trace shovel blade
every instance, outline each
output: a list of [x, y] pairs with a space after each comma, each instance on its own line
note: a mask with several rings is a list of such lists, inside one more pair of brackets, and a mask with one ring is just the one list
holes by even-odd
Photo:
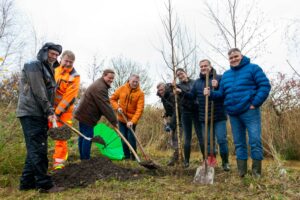
[[214, 168], [210, 166], [206, 165], [208, 166], [203, 165], [203, 166], [198, 167], [196, 171], [196, 173], [194, 177], [194, 181], [193, 181], [194, 183], [205, 184], [213, 184], [214, 178]]
[[92, 140], [90, 141], [101, 144], [105, 146], [106, 144], [103, 138], [99, 136], [96, 136], [90, 139]]
[[150, 160], [147, 161], [144, 161], [139, 163], [140, 165], [148, 169], [153, 170], [158, 169], [161, 167], [152, 161]]

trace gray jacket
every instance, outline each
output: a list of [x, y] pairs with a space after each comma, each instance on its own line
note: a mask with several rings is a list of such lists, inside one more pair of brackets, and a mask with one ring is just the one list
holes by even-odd
[[[53, 47], [54, 43], [46, 43], [39, 52], [37, 56], [37, 60], [29, 62], [24, 64], [21, 75], [19, 86], [19, 96], [17, 110], [17, 117], [32, 116], [42, 116], [46, 117], [50, 115], [54, 114], [54, 110], [53, 105], [56, 85], [53, 68], [49, 65], [47, 61], [49, 48]], [[56, 61], [52, 67], [56, 67], [60, 64]], [[59, 45], [54, 47], [62, 47]]]

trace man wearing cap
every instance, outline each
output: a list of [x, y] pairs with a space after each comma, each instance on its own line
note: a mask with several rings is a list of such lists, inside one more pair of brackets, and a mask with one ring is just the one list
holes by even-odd
[[48, 120], [51, 121], [56, 119], [53, 106], [54, 97], [56, 84], [54, 76], [54, 68], [58, 66], [57, 58], [62, 51], [62, 46], [52, 43], [46, 43], [39, 51], [37, 55], [37, 59], [28, 63], [25, 63], [21, 74], [19, 88], [19, 96], [17, 110], [17, 116], [20, 120], [25, 138], [27, 154], [21, 178], [20, 179], [20, 190], [38, 189], [41, 192], [60, 192], [63, 188], [56, 187], [53, 183], [51, 177], [47, 175], [48, 166], [47, 149], [47, 140]]

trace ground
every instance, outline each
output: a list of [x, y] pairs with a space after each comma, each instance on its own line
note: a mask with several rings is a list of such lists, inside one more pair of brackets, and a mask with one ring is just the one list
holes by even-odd
[[53, 175], [58, 184], [67, 188], [67, 190], [58, 194], [41, 194], [34, 190], [25, 192], [21, 192], [17, 190], [17, 181], [15, 186], [0, 188], [0, 198], [3, 199], [300, 199], [300, 162], [288, 163], [283, 167], [287, 173], [282, 173], [275, 162], [268, 158], [264, 163], [263, 167], [264, 171], [262, 179], [257, 180], [248, 175], [243, 179], [238, 177], [235, 163], [232, 156], [231, 161], [231, 172], [225, 172], [219, 167], [215, 167], [215, 177], [213, 185], [201, 185], [192, 183], [197, 168], [201, 162], [197, 160], [196, 153], [193, 152], [191, 166], [187, 169], [183, 169], [179, 167], [166, 167], [165, 164], [170, 153], [165, 151], [157, 151], [151, 154], [152, 159], [161, 165], [161, 169], [157, 170], [149, 170], [141, 166], [135, 161], [110, 161], [99, 156], [94, 156], [94, 159], [88, 162], [82, 163], [75, 158], [70, 158], [69, 165], [66, 170]]

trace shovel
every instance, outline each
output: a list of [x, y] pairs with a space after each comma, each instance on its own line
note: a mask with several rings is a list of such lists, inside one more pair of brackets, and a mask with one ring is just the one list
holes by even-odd
[[86, 136], [76, 129], [67, 123], [62, 121], [63, 120], [58, 120], [65, 125], [73, 131], [78, 135], [82, 137], [86, 140], [97, 143], [101, 144], [105, 146], [106, 144], [104, 140], [99, 136], [98, 136], [91, 138]]
[[[214, 176], [214, 169], [213, 167], [208, 165], [208, 161], [207, 160], [208, 154], [207, 149], [208, 143], [207, 138], [208, 140], [208, 98], [210, 97], [206, 96], [205, 97], [205, 126], [204, 145], [205, 145], [204, 150], [204, 162], [201, 167], [200, 165], [197, 169], [194, 178], [194, 183], [207, 184], [213, 184]], [[206, 76], [206, 87], [209, 87], [208, 81], [209, 79], [209, 74], [207, 71]]]
[[154, 163], [147, 161], [141, 162], [141, 161], [137, 154], [133, 148], [130, 144], [122, 134], [119, 130], [118, 128], [113, 126], [113, 128], [119, 136], [126, 144], [129, 148], [133, 154], [135, 158], [139, 164], [140, 165], [146, 168], [151, 170], [156, 169], [157, 169], [157, 167]]
[[[210, 156], [208, 158], [208, 165], [212, 167], [215, 167], [217, 164], [215, 156], [213, 151], [214, 141], [213, 131], [214, 129], [214, 101], [211, 101], [211, 107], [210, 130]], [[213, 71], [213, 78], [214, 80], [216, 76], [216, 72], [214, 69]], [[214, 89], [212, 86], [212, 91], [214, 91]]]
[[48, 135], [54, 140], [66, 141], [66, 140], [70, 139], [71, 135], [71, 131], [65, 126], [58, 127], [57, 123], [55, 119], [53, 119], [52, 121], [51, 119], [52, 125], [52, 129], [51, 127], [48, 131]]
[[[139, 148], [140, 148], [141, 151], [147, 163], [148, 162], [150, 165], [151, 163], [156, 170], [157, 168], [158, 170], [159, 166], [153, 162], [145, 152], [144, 149], [141, 144], [134, 131], [132, 127], [129, 127], [129, 129], [130, 129], [132, 133], [135, 138]], [[121, 112], [120, 113], [125, 121], [127, 123], [128, 123], [128, 119], [127, 118], [124, 114], [125, 113]]]

